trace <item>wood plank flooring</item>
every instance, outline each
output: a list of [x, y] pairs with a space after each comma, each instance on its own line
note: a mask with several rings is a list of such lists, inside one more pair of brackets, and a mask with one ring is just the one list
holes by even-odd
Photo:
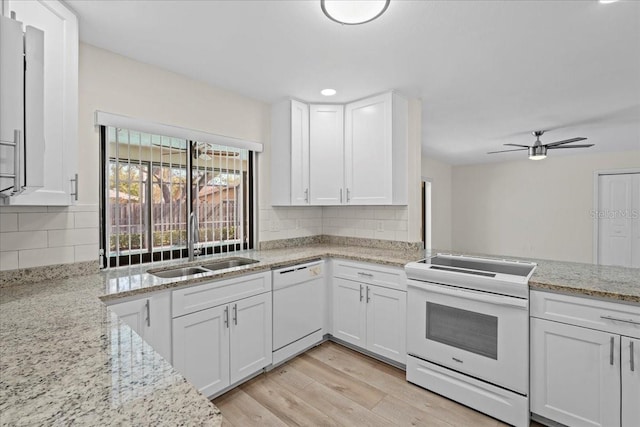
[[[406, 382], [405, 372], [332, 342], [327, 342], [312, 349], [270, 372], [263, 374], [219, 397], [212, 402], [222, 410], [223, 426], [373, 426], [494, 427], [506, 425], [501, 422], [443, 397]], [[532, 426], [542, 427], [532, 422]]]

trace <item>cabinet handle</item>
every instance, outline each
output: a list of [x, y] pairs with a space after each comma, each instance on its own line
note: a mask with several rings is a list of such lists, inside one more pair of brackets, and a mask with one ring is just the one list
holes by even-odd
[[305, 203], [309, 203], [309, 190], [308, 188], [304, 190], [305, 198]]
[[630, 341], [630, 369], [632, 372], [635, 371], [634, 360], [634, 341]]
[[356, 273], [360, 276], [364, 276], [369, 278], [373, 278], [373, 274], [369, 273], [361, 272]]
[[601, 319], [603, 319], [620, 322], [628, 323], [636, 325], [640, 325], [640, 322], [635, 321], [630, 319], [629, 320], [625, 319], [622, 319], [611, 316], [606, 315], [604, 316], [600, 316]]
[[614, 337], [610, 337], [610, 365], [614, 365]]
[[227, 305], [224, 310], [224, 324], [226, 328], [229, 328], [229, 308]]
[[368, 285], [366, 288], [366, 302], [369, 303], [370, 299], [370, 293], [369, 295], [370, 289]]
[[146, 317], [147, 327], [150, 327], [151, 325], [150, 306], [150, 301], [151, 300], [147, 299], [145, 304], [146, 312]]
[[343, 190], [341, 187], [339, 191], [340, 193], [340, 203], [343, 203]]
[[346, 202], [349, 203], [350, 203], [350, 190], [348, 187], [346, 190]]
[[239, 324], [238, 323], [237, 312], [237, 304], [234, 304], [233, 309], [233, 320], [235, 325]]
[[359, 301], [362, 302], [363, 300], [363, 285], [360, 285]]
[[73, 183], [74, 183], [74, 191], [69, 195], [73, 196], [75, 201], [78, 201], [78, 175], [77, 173], [73, 176], [75, 177], [69, 180]]

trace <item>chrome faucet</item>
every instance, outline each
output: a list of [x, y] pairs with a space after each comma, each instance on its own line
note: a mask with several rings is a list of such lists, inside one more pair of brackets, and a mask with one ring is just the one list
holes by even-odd
[[194, 210], [190, 215], [189, 231], [188, 242], [188, 257], [189, 261], [193, 261], [196, 257], [200, 255], [201, 253], [200, 249], [195, 246], [199, 243], [199, 226], [197, 214]]

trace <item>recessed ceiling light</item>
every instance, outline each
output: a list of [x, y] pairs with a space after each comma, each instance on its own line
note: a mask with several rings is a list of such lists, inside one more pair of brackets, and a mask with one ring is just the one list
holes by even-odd
[[332, 96], [336, 94], [337, 93], [335, 89], [332, 89], [329, 88], [321, 90], [321, 94], [325, 96]]
[[390, 0], [321, 0], [321, 7], [326, 16], [330, 19], [341, 24], [352, 25], [364, 24], [377, 18], [383, 14], [389, 6]]
[[617, 2], [620, 0], [599, 0], [599, 3], [604, 4], [608, 4]]

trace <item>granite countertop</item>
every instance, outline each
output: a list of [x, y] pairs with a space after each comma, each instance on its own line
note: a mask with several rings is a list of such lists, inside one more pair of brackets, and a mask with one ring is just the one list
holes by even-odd
[[[332, 257], [399, 266], [425, 257], [425, 251], [394, 248], [378, 249], [365, 247], [324, 244], [316, 244], [290, 248], [240, 252], [204, 257], [191, 264], [196, 265], [213, 259], [235, 256], [253, 258], [260, 262], [184, 281], [161, 279], [146, 273], [149, 265], [115, 269], [95, 274], [25, 285], [8, 283], [0, 288], [0, 425], [80, 424], [85, 425], [125, 424], [148, 425], [221, 425], [221, 417], [218, 409], [201, 394], [101, 302], [153, 291], [173, 288], [275, 268], [325, 257]], [[611, 299], [638, 304], [640, 300], [640, 270], [620, 267], [609, 267], [531, 259], [539, 264], [530, 281], [531, 288]], [[185, 263], [181, 260], [162, 263], [162, 268]]]

